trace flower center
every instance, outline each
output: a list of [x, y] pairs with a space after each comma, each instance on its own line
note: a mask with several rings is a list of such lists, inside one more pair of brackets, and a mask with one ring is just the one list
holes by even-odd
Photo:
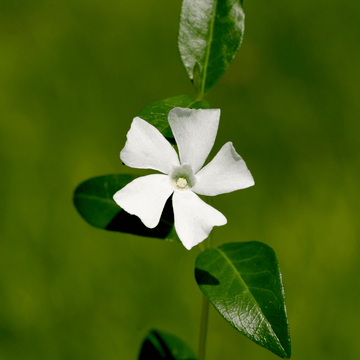
[[194, 186], [196, 182], [196, 178], [190, 165], [189, 164], [185, 164], [180, 166], [176, 167], [173, 168], [169, 175], [171, 182], [173, 186], [176, 190], [181, 190], [181, 191], [190, 189]]
[[179, 178], [176, 182], [176, 186], [182, 189], [185, 189], [187, 187], [188, 183], [186, 179], [184, 178]]

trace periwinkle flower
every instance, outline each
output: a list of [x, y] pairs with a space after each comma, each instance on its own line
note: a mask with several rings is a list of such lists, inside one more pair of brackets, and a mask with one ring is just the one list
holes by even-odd
[[226, 143], [209, 164], [202, 168], [214, 144], [219, 124], [220, 109], [201, 109], [197, 110], [177, 107], [171, 110], [168, 116], [168, 120], [178, 148], [179, 156], [173, 147], [155, 127], [139, 117], [134, 118], [130, 129], [127, 135], [127, 141], [119, 157], [128, 167], [157, 170], [163, 173], [144, 176], [132, 181], [114, 195], [115, 202], [128, 213], [138, 216], [147, 228], [153, 228], [158, 225], [163, 209], [168, 198], [173, 194], [172, 202], [173, 204], [175, 229], [183, 245], [189, 250], [207, 238], [213, 227], [225, 225], [228, 221], [223, 214], [202, 200], [197, 194], [211, 196], [230, 192], [254, 185], [254, 180], [244, 161], [236, 152], [231, 142]]

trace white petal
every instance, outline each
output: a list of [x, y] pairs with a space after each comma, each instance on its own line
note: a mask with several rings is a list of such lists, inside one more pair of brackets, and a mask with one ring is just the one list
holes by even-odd
[[243, 159], [237, 153], [231, 142], [227, 142], [220, 150], [213, 160], [198, 172], [196, 176], [197, 181], [195, 185], [192, 189], [195, 192], [202, 195], [208, 195], [212, 196], [237, 190], [246, 188], [254, 185], [254, 180]]
[[113, 197], [116, 203], [122, 208], [129, 213], [138, 216], [147, 228], [153, 228], [158, 225], [163, 209], [167, 200], [174, 190], [169, 181], [169, 177], [167, 175], [157, 174], [137, 178], [116, 193]]
[[168, 174], [173, 166], [177, 166], [180, 165], [176, 151], [166, 139], [155, 127], [139, 117], [134, 118], [130, 129], [127, 135], [127, 141], [123, 149], [120, 154], [120, 158], [127, 166], [135, 168], [153, 169]]
[[206, 239], [214, 226], [218, 226], [225, 225], [227, 222], [226, 218], [223, 214], [200, 199], [196, 194], [191, 191], [175, 191], [173, 198], [173, 203], [175, 227], [177, 233], [184, 246], [189, 250], [194, 246]]
[[179, 151], [181, 164], [190, 164], [192, 167], [195, 173], [202, 167], [214, 144], [218, 128], [220, 115], [220, 109], [200, 109], [198, 110], [182, 108], [174, 108], [169, 113], [168, 117], [169, 123], [175, 138]]

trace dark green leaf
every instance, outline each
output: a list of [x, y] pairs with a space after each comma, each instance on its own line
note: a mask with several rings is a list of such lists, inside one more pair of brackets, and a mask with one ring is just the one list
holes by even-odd
[[279, 265], [274, 251], [268, 246], [259, 242], [247, 242], [245, 243], [231, 243], [225, 244], [216, 249], [207, 249], [199, 255], [196, 262], [195, 273], [196, 280], [201, 290], [223, 317], [234, 327], [253, 341], [283, 358], [290, 358], [291, 348], [288, 322], [285, 303], [285, 295]]
[[158, 226], [152, 229], [147, 228], [140, 220], [137, 216], [129, 214], [116, 204], [112, 196], [119, 190], [138, 176], [132, 175], [107, 175], [90, 179], [82, 183], [76, 188], [73, 199], [75, 207], [83, 218], [91, 225], [103, 229], [133, 234], [143, 236], [164, 239], [180, 241], [174, 229], [174, 219], [171, 200], [171, 196], [165, 206]]
[[195, 84], [194, 73], [198, 64], [200, 68], [200, 85], [199, 98], [202, 98], [214, 85], [224, 73], [234, 57], [240, 46], [242, 41], [244, 30], [244, 23], [245, 15], [242, 6], [242, 1], [238, 0], [183, 0], [180, 21], [178, 44], [182, 61], [190, 78]]
[[152, 103], [142, 109], [138, 116], [143, 119], [147, 121], [158, 129], [168, 140], [174, 144], [175, 142], [171, 129], [168, 122], [168, 114], [170, 110], [176, 107], [199, 109], [201, 108], [206, 109], [210, 108], [210, 104], [206, 101], [198, 101], [191, 96], [187, 95], [181, 95], [175, 97], [169, 98]]
[[152, 330], [143, 341], [138, 359], [141, 360], [196, 360], [196, 357], [191, 349], [181, 340], [175, 336], [167, 333], [156, 330]]

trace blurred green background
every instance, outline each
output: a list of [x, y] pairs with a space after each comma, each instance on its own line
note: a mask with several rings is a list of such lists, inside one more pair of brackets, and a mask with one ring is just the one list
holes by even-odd
[[[1, 164], [0, 249], [0, 359], [136, 359], [142, 339], [152, 327], [178, 335], [197, 351], [201, 301], [201, 294], [194, 280], [193, 270], [198, 248], [189, 252], [179, 244], [102, 231], [91, 227], [78, 215], [72, 204], [72, 192], [79, 183], [91, 177], [114, 173], [144, 173], [124, 167], [119, 158], [132, 118], [151, 102], [177, 95], [194, 93], [178, 55], [177, 34], [181, 0], [102, 1], [2, 0], [0, 6], [0, 157]], [[245, 160], [257, 183], [249, 189], [215, 197], [214, 206], [226, 215], [229, 224], [213, 231], [216, 245], [231, 241], [261, 240], [275, 249], [280, 263], [286, 292], [294, 359], [360, 359], [359, 338], [359, 207], [360, 93], [359, 2], [327, 0], [292, 2], [281, 0], [274, 2], [245, 0], [246, 28], [243, 46], [227, 72], [206, 98], [214, 108], [222, 108], [218, 137], [211, 156], [227, 141], [231, 141]], [[275, 355], [256, 345], [232, 328], [212, 308], [207, 351], [209, 359], [277, 359]]]

